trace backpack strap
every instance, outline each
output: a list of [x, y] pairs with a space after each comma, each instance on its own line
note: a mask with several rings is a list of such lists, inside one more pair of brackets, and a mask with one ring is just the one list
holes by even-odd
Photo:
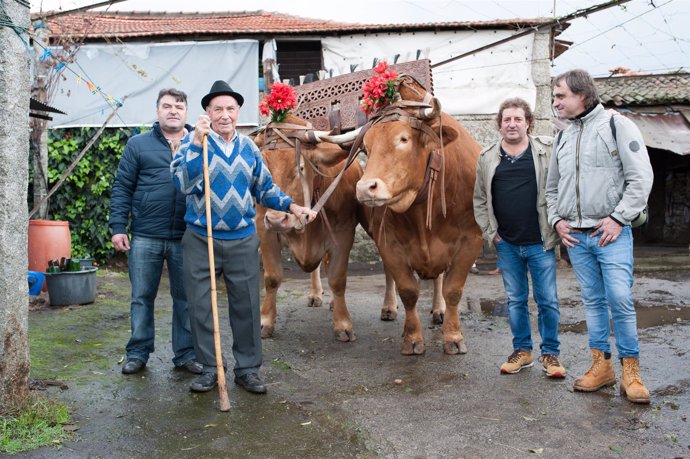
[[[616, 127], [614, 119], [614, 115], [613, 114], [610, 118], [610, 123], [609, 121], [611, 131], [615, 142], [617, 143]], [[556, 139], [555, 146], [555, 147], [559, 147], [558, 146], [562, 137], [563, 131], [562, 129], [558, 134]]]

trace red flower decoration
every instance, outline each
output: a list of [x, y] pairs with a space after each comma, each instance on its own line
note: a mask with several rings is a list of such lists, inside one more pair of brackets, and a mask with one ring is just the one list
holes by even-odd
[[378, 63], [373, 70], [377, 73], [367, 81], [363, 86], [364, 95], [360, 103], [361, 108], [367, 115], [375, 112], [392, 101], [396, 93], [395, 80], [398, 75], [397, 71], [389, 67], [385, 60]]
[[293, 87], [287, 84], [276, 82], [271, 87], [271, 92], [264, 97], [259, 106], [260, 113], [265, 116], [271, 116], [271, 122], [282, 122], [285, 118], [290, 110], [296, 107], [296, 96]]

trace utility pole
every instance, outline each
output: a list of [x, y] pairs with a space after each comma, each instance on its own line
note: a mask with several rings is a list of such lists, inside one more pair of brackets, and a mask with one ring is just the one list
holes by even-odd
[[0, 0], [0, 71], [0, 155], [0, 239], [0, 339], [0, 410], [21, 405], [29, 396], [28, 378], [30, 367], [28, 337], [28, 296], [27, 265], [28, 213], [27, 204], [29, 133], [29, 109], [30, 87], [28, 29], [30, 21], [29, 0]]

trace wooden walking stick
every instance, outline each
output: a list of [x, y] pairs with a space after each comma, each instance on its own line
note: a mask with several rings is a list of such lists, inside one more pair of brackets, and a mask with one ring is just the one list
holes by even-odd
[[214, 333], [214, 340], [217, 369], [217, 375], [219, 394], [219, 403], [221, 412], [226, 412], [230, 410], [230, 404], [226, 384], [225, 373], [222, 362], [219, 321], [217, 303], [216, 276], [215, 270], [213, 240], [211, 211], [209, 167], [208, 162], [208, 151], [207, 136], [204, 136], [202, 141], [203, 149], [203, 170], [205, 202], [208, 252], [211, 289], [211, 299]]

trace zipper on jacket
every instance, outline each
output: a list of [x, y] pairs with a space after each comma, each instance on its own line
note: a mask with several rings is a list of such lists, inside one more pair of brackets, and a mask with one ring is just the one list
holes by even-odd
[[[173, 187], [172, 204], [172, 218], [170, 222], [169, 231], [169, 235], [168, 239], [174, 239], [175, 224], [177, 215], [177, 207], [176, 203], [177, 199], [177, 190]], [[166, 141], [171, 151], [171, 160], [174, 155], [174, 151], [171, 143]]]
[[582, 220], [580, 200], [579, 173], [579, 165], [580, 161], [579, 160], [580, 144], [581, 138], [584, 128], [584, 124], [580, 119], [580, 130], [578, 133], [576, 144], [576, 191], [576, 206], [578, 218], [578, 226], [581, 226]]
[[[177, 191], [175, 190], [172, 197], [172, 219], [170, 220], [169, 231], [167, 239], [172, 240], [174, 235], [174, 231], [176, 218], [176, 199]], [[171, 156], [171, 160], [174, 155], [174, 151], [171, 144], [165, 137], [159, 126], [156, 133], [160, 141], [170, 150]]]

